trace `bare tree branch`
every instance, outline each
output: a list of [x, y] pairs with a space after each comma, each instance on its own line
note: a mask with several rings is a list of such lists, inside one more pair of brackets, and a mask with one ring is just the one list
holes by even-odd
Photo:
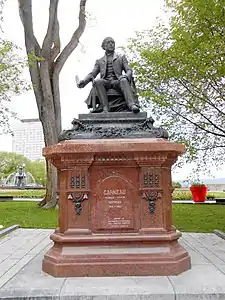
[[42, 45], [42, 50], [41, 55], [45, 58], [49, 58], [51, 54], [51, 50], [54, 38], [54, 26], [56, 22], [57, 17], [57, 13], [58, 5], [59, 0], [50, 0], [49, 13], [49, 19], [47, 31]]
[[60, 38], [59, 33], [59, 23], [58, 19], [57, 14], [56, 15], [53, 31], [53, 48], [51, 50], [51, 62], [53, 63], [58, 55], [59, 55], [61, 46]]
[[213, 145], [213, 147], [209, 147], [211, 146], [200, 148], [196, 147], [196, 150], [201, 151], [205, 151], [215, 149], [221, 148], [225, 148], [225, 145]]
[[[204, 93], [204, 98], [199, 96], [199, 94], [197, 93], [192, 92], [191, 89], [188, 88], [187, 85], [180, 80], [178, 80], [190, 93], [191, 94], [195, 97], [201, 100], [204, 100], [211, 106], [221, 114], [224, 116], [225, 116], [225, 113], [222, 111], [216, 106], [214, 104], [210, 99], [211, 98], [207, 97]], [[184, 80], [188, 83], [193, 86], [194, 85], [190, 82], [186, 80]], [[212, 85], [210, 82], [209, 84], [212, 86]], [[199, 92], [200, 93], [201, 93], [200, 89]]]
[[[188, 118], [181, 113], [176, 110], [172, 107], [170, 107], [170, 110], [174, 112], [177, 116], [178, 115], [184, 119], [189, 122], [196, 127], [197, 127], [202, 130], [215, 136], [225, 137], [225, 134], [224, 134], [224, 135], [217, 132], [214, 132], [201, 126], [197, 123]], [[193, 110], [197, 113], [199, 114], [209, 122], [208, 125], [212, 125], [215, 128], [224, 133], [225, 133], [225, 132], [225, 131], [220, 128], [213, 123], [210, 119], [203, 114], [197, 109], [192, 105]], [[182, 99], [181, 94], [180, 96], [176, 90], [175, 93], [177, 96], [176, 103], [181, 106], [183, 106], [186, 110], [186, 108], [185, 104], [179, 101], [179, 97], [180, 98]], [[158, 93], [163, 95], [163, 92], [158, 89], [155, 89], [159, 92]], [[174, 91], [173, 87], [169, 87], [173, 90]], [[193, 103], [188, 103], [191, 104]]]
[[79, 42], [79, 40], [84, 31], [86, 24], [86, 16], [85, 12], [86, 2], [88, 0], [80, 0], [79, 22], [79, 24], [72, 37], [68, 44], [65, 47], [61, 53], [57, 58], [54, 70], [55, 74], [59, 74], [61, 70], [69, 56], [77, 46]]
[[[223, 99], [225, 95], [224, 94], [224, 89], [221, 90], [219, 86], [218, 88], [218, 85], [216, 81], [214, 81], [216, 80], [212, 78], [212, 80], [211, 78], [209, 84]], [[212, 83], [213, 81], [214, 83], [215, 84]], [[215, 87], [216, 84], [217, 87]]]
[[186, 117], [171, 107], [170, 109], [176, 114], [183, 118], [184, 119], [189, 122], [196, 127], [197, 127], [203, 131], [204, 131], [210, 134], [222, 137], [225, 137], [225, 135], [217, 133], [215, 135], [215, 132], [209, 130], [204, 128], [204, 127], [201, 126], [197, 123]]
[[[52, 84], [54, 97], [54, 105], [56, 117], [56, 125], [58, 134], [61, 130], [61, 108], [60, 101], [59, 80], [59, 75], [61, 71], [61, 70], [69, 56], [77, 46], [79, 42], [79, 40], [85, 29], [86, 23], [86, 17], [85, 13], [86, 1], [88, 0], [80, 0], [79, 22], [78, 26], [74, 33], [73, 34], [71, 39], [62, 51], [61, 53], [56, 60], [54, 67], [52, 80]], [[56, 37], [57, 35], [57, 26], [56, 28]]]
[[[192, 103], [190, 103], [188, 104], [192, 105], [194, 111], [200, 115], [210, 123], [213, 127], [219, 131], [224, 133], [225, 135], [225, 131], [221, 128], [216, 125], [215, 122], [213, 122], [204, 114], [198, 109], [195, 108]], [[203, 98], [199, 96], [194, 94], [182, 81], [183, 80], [179, 80], [179, 81], [188, 91], [190, 93], [194, 96], [199, 98], [199, 99], [203, 100]], [[214, 105], [210, 105], [213, 106], [215, 109]], [[206, 98], [207, 100], [207, 97]]]
[[26, 48], [29, 53], [29, 48], [31, 53], [35, 48], [35, 54], [38, 55], [40, 54], [40, 46], [34, 34], [33, 27], [32, 7], [32, 0], [18, 0], [19, 8], [19, 12], [20, 18], [26, 32], [27, 40], [26, 39], [25, 44], [27, 41]]
[[[20, 17], [24, 28], [25, 41], [26, 49], [28, 56], [28, 60], [30, 54], [32, 55], [36, 54], [37, 56], [40, 52], [40, 47], [34, 34], [33, 28], [32, 7], [32, 0], [18, 0]], [[39, 62], [35, 61], [29, 64], [29, 68], [31, 79], [34, 89], [35, 97], [36, 97], [39, 114], [40, 116], [41, 107], [43, 99], [42, 89], [41, 85], [40, 74], [38, 63]]]
[[61, 106], [60, 99], [59, 80], [59, 74], [54, 73], [54, 62], [60, 52], [60, 43], [59, 28], [59, 24], [57, 16], [56, 17], [56, 18], [54, 26], [54, 35], [53, 40], [54, 46], [51, 51], [51, 63], [52, 81], [52, 90], [54, 97], [54, 105], [55, 117], [56, 129], [58, 136], [62, 129], [61, 124]]

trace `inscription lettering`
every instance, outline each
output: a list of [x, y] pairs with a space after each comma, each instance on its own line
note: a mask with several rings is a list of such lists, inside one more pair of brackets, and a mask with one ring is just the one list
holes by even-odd
[[110, 200], [108, 201], [109, 207], [110, 208], [122, 208], [122, 201], [118, 200]]
[[125, 226], [127, 225], [128, 227], [131, 223], [131, 220], [123, 218], [116, 218], [112, 219], [108, 219], [108, 224], [112, 227], [117, 227], [122, 225]]
[[131, 220], [121, 216], [122, 217], [114, 217], [113, 215], [117, 213], [117, 209], [121, 209], [121, 210], [125, 207], [123, 202], [127, 200], [127, 190], [125, 189], [106, 189], [104, 190], [103, 191], [103, 196], [105, 201], [105, 205], [107, 205], [109, 210], [108, 213], [108, 218], [107, 222], [110, 227], [112, 228], [129, 227], [131, 223]]
[[122, 178], [117, 176], [111, 176], [107, 178], [98, 185], [96, 196], [97, 200], [97, 204], [95, 210], [95, 215], [100, 216], [96, 218], [98, 220], [96, 226], [98, 230], [105, 230], [103, 231], [112, 230], [124, 230], [126, 229], [130, 231], [134, 229], [135, 224], [133, 214], [133, 203], [136, 198], [133, 193], [133, 186], [129, 182]]
[[126, 191], [124, 188], [123, 190], [119, 189], [107, 189], [109, 190], [104, 190], [103, 192], [104, 196], [111, 195], [126, 195]]

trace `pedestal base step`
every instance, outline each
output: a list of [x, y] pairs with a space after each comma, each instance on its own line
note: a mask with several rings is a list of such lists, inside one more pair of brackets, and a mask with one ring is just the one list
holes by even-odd
[[43, 271], [55, 277], [81, 277], [85, 276], [89, 277], [108, 276], [147, 276], [152, 275], [157, 276], [162, 275], [166, 276], [173, 275], [177, 275], [191, 267], [190, 258], [187, 252], [177, 243], [174, 245], [153, 246], [149, 245], [143, 246], [127, 246], [84, 246], [80, 247], [72, 246], [63, 246], [60, 248], [54, 248], [54, 246], [47, 252], [43, 261]]

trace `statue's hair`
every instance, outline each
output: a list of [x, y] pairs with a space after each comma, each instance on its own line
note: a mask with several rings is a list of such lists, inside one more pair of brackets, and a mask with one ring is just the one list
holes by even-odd
[[114, 41], [115, 42], [113, 38], [111, 37], [108, 37], [104, 38], [104, 39], [101, 46], [105, 51], [105, 44], [109, 39]]

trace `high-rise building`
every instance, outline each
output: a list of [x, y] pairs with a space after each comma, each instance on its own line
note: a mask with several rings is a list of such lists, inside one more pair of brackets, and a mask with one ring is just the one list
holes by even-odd
[[44, 140], [41, 122], [37, 119], [21, 119], [20, 121], [16, 122], [13, 126], [13, 134], [14, 134], [13, 138], [12, 151], [18, 154], [21, 154], [28, 158], [32, 160], [35, 160], [43, 158], [42, 153], [42, 149], [44, 146]]

